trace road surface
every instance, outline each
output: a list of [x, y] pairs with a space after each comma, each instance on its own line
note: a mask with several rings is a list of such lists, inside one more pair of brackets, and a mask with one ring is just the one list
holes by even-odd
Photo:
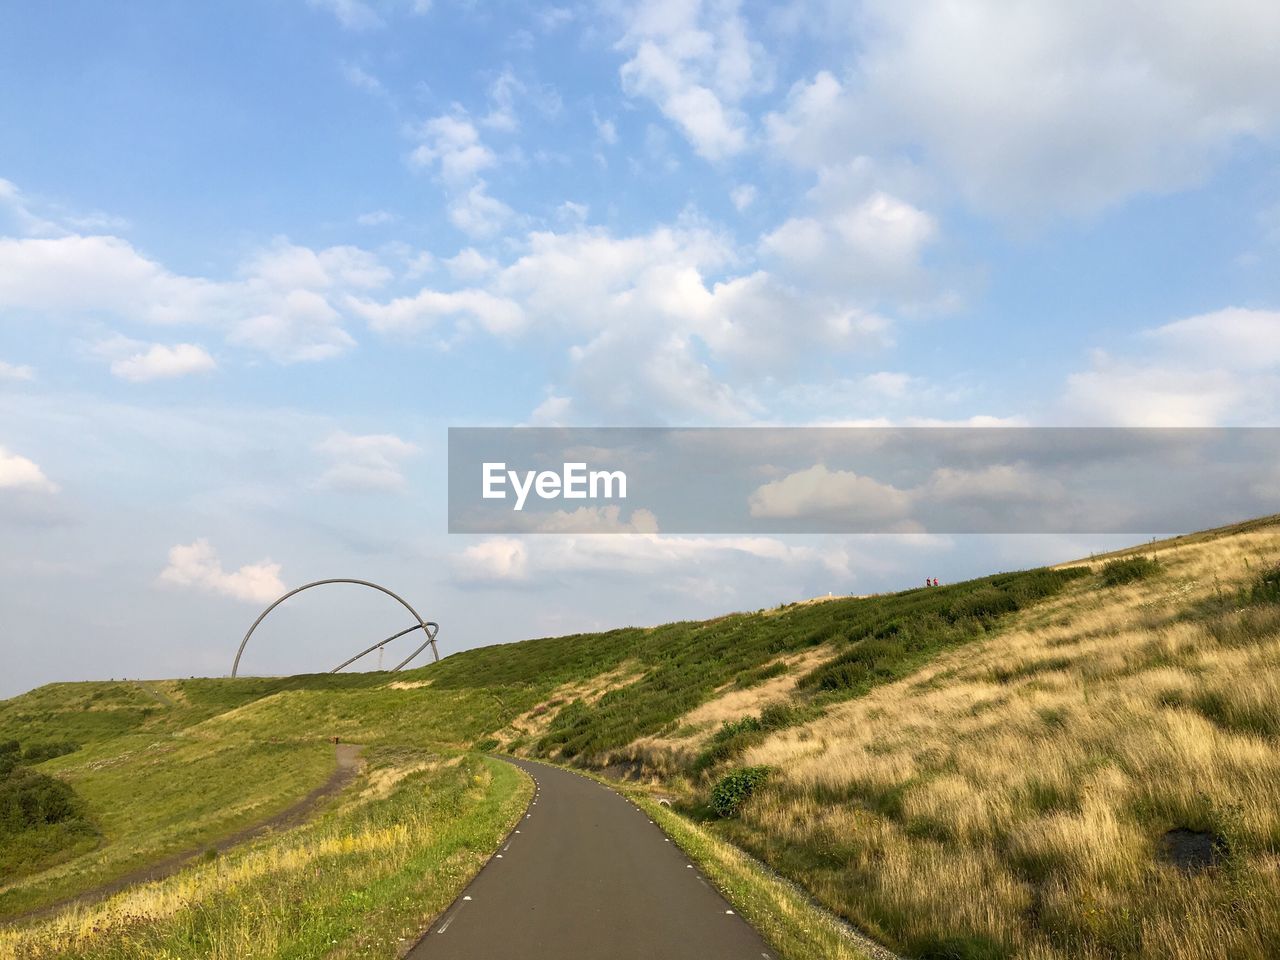
[[536, 793], [525, 815], [497, 854], [408, 954], [412, 960], [696, 960], [774, 960], [773, 952], [645, 813], [614, 791], [568, 771], [527, 761], [512, 760], [535, 778]]

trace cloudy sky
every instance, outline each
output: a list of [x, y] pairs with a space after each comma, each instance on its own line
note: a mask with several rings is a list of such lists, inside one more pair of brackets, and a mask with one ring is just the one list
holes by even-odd
[[[445, 533], [445, 444], [448, 425], [1066, 424], [1276, 425], [1280, 409], [1280, 7], [1268, 0], [1093, 2], [680, 2], [538, 5], [420, 0], [265, 0], [214, 3], [8, 4], [0, 15], [0, 631], [6, 659], [0, 696], [57, 678], [221, 674], [258, 608], [284, 588], [329, 575], [383, 580], [442, 623], [442, 650], [572, 630], [712, 614], [831, 592], [865, 592], [1087, 553], [1104, 541], [1067, 538], [568, 536], [451, 537]], [[323, 668], [406, 624], [381, 596], [336, 587], [268, 620], [244, 666], [261, 673]]]

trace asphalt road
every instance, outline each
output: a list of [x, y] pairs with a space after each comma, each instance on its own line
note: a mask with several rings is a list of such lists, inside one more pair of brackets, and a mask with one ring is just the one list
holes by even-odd
[[619, 794], [588, 779], [554, 767], [516, 759], [535, 779], [537, 790], [527, 813], [496, 855], [407, 956], [435, 960], [641, 960], [773, 960], [774, 955], [759, 936], [731, 907], [647, 815]]

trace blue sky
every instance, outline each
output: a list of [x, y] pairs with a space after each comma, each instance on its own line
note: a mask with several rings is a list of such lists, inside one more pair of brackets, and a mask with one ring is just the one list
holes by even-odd
[[[535, 6], [407, 0], [270, 0], [252, 3], [10, 4], [0, 15], [0, 612], [10, 663], [0, 695], [53, 679], [223, 672], [244, 626], [277, 589], [336, 574], [385, 580], [442, 622], [442, 650], [570, 630], [711, 614], [829, 592], [863, 592], [1087, 553], [1102, 541], [1064, 538], [451, 537], [445, 533], [444, 444], [448, 425], [712, 425], [884, 423], [1275, 425], [1280, 394], [1280, 10], [1268, 2], [1093, 3], [685, 2]], [[345, 593], [282, 611], [245, 667], [263, 672], [323, 668], [403, 624], [376, 599]]]

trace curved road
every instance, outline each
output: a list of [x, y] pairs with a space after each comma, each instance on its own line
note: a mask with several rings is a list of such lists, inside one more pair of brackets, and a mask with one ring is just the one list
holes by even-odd
[[614, 791], [565, 770], [522, 760], [509, 760], [532, 775], [537, 789], [525, 815], [496, 855], [407, 956], [416, 960], [675, 960], [774, 960], [772, 951], [643, 811]]

